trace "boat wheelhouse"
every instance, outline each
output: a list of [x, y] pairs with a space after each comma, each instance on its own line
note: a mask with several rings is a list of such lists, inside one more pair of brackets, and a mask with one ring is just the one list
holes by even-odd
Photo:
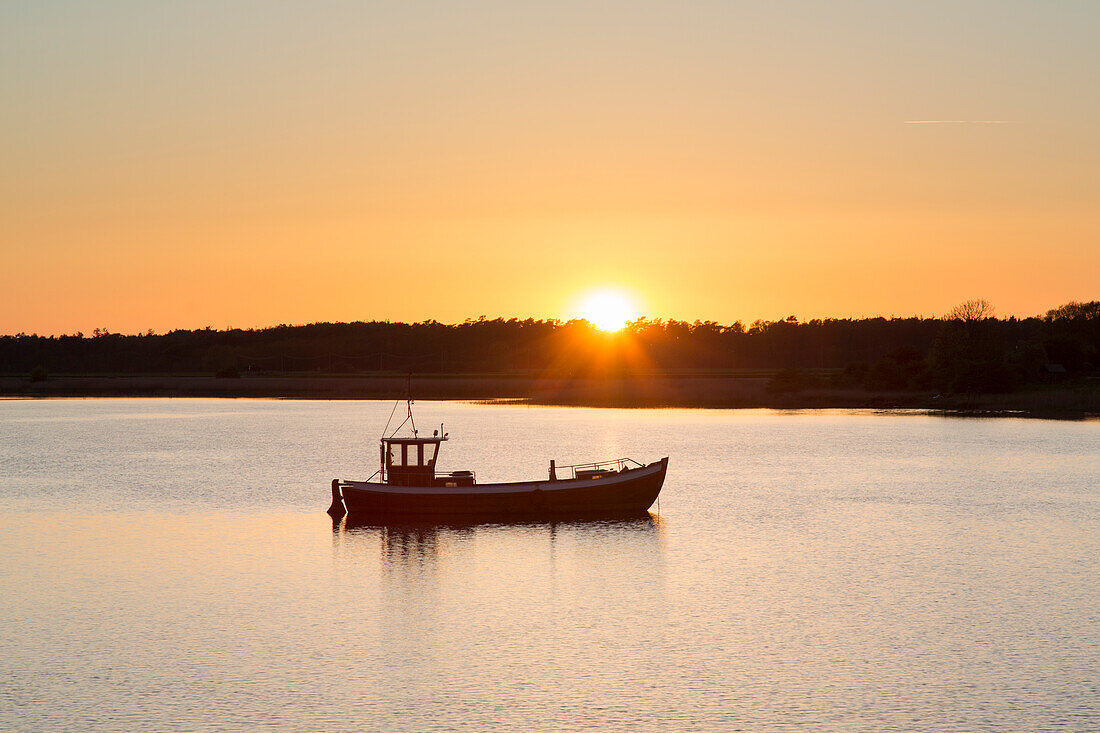
[[445, 435], [439, 436], [436, 430], [436, 435], [431, 438], [381, 438], [381, 467], [379, 474], [384, 483], [397, 486], [449, 486], [472, 485], [474, 480], [473, 472], [467, 471], [456, 471], [438, 474], [435, 470], [435, 464], [441, 444], [448, 439]]

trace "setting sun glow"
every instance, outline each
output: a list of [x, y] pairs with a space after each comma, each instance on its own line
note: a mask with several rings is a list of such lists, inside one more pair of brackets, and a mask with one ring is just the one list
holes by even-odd
[[611, 289], [600, 289], [589, 293], [582, 297], [576, 309], [576, 316], [586, 320], [596, 328], [608, 332], [614, 332], [620, 330], [629, 322], [638, 317], [638, 310], [633, 299], [627, 294], [619, 290]]
[[1095, 300], [1100, 269], [1100, 196], [1098, 114], [1100, 2], [703, 2], [554, 2], [210, 2], [166, 3], [103, 0], [93, 3], [7, 2], [0, 4], [0, 334], [158, 331], [364, 321], [463, 323], [467, 318], [583, 318], [612, 332], [633, 315], [692, 322], [933, 315], [971, 298], [986, 298], [1005, 316], [1030, 317], [1065, 302]]

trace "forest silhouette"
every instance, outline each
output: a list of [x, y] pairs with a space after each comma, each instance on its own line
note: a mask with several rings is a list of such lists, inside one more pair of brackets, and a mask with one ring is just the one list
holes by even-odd
[[1100, 301], [1072, 302], [1031, 318], [997, 318], [988, 302], [974, 299], [937, 318], [787, 319], [723, 325], [712, 321], [636, 320], [615, 334], [599, 331], [583, 320], [473, 319], [458, 324], [378, 322], [329, 323], [250, 329], [176, 330], [165, 334], [121, 335], [99, 328], [91, 335], [42, 336], [22, 334], [0, 337], [0, 374], [29, 376], [40, 382], [54, 375], [215, 374], [222, 377], [298, 374], [357, 375], [413, 372], [420, 375], [522, 374], [555, 379], [644, 378], [663, 375], [704, 374], [734, 376], [767, 373], [773, 393], [794, 392], [815, 387], [858, 388], [881, 391], [934, 390], [977, 393], [1008, 392], [1026, 385], [1085, 377], [1100, 366]]

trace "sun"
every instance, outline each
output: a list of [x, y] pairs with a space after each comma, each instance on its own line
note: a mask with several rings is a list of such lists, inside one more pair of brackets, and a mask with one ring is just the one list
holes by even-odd
[[576, 316], [585, 319], [596, 328], [608, 332], [615, 332], [620, 330], [630, 322], [638, 317], [638, 310], [633, 299], [626, 293], [620, 290], [607, 288], [589, 292], [580, 299], [576, 308]]

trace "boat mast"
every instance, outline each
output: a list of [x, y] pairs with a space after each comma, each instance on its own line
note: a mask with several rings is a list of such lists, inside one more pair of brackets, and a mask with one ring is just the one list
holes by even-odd
[[413, 436], [418, 438], [418, 432], [415, 426], [415, 422], [413, 416], [412, 405], [413, 403], [411, 385], [412, 371], [410, 370], [407, 377], [406, 393], [407, 409], [407, 419], [410, 423], [413, 431]]
[[387, 436], [387, 431], [395, 413], [400, 400], [396, 401], [382, 434], [382, 439], [380, 442], [380, 473], [381, 479], [384, 483], [386, 476], [385, 468], [386, 462], [386, 449], [385, 442], [388, 438], [392, 438], [408, 422], [411, 426], [414, 438], [418, 437], [418, 431], [415, 426], [412, 408], [413, 403], [411, 385], [412, 371], [410, 370], [407, 376], [406, 391], [407, 415], [405, 419]]

